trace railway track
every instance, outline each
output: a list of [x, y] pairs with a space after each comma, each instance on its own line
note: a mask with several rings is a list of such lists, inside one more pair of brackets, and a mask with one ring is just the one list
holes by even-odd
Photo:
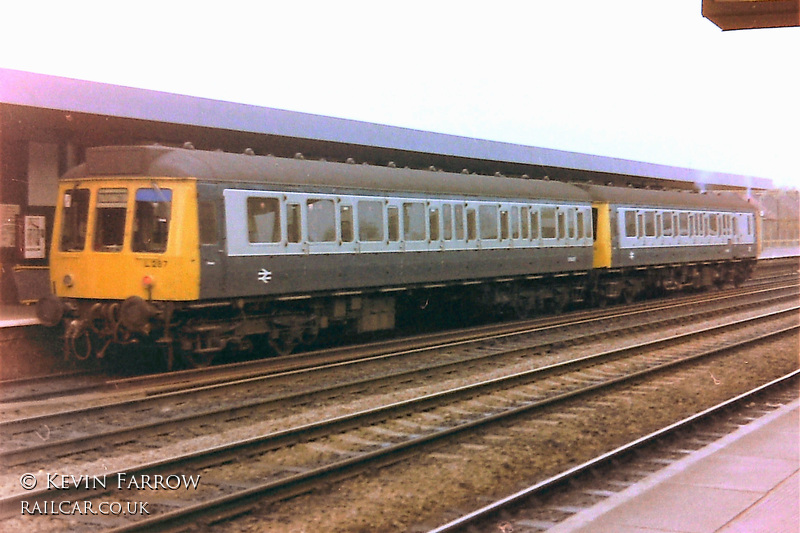
[[[340, 411], [365, 391], [378, 390], [383, 395], [409, 388], [413, 383], [436, 383], [439, 387], [462, 375], [500, 375], [518, 370], [506, 368], [509, 360], [523, 362], [523, 368], [558, 361], [547, 354], [554, 347], [600, 340], [607, 345], [611, 337], [623, 337], [632, 331], [669, 327], [705, 316], [763, 306], [766, 297], [777, 303], [794, 298], [795, 289], [758, 292], [748, 300], [740, 296], [719, 301], [707, 302], [705, 308], [695, 300], [676, 306], [613, 313], [602, 318], [579, 319], [565, 325], [552, 325], [490, 333], [489, 340], [480, 338], [447, 343], [443, 346], [418, 348], [350, 362], [347, 369], [340, 364], [273, 375], [250, 377], [222, 383], [153, 390], [139, 397], [35, 416], [19, 417], [0, 422], [0, 430], [6, 437], [0, 447], [0, 464], [10, 465], [31, 463], [44, 457], [63, 456], [89, 449], [106, 448], [124, 443], [130, 448], [135, 441], [149, 447], [160, 435], [177, 433], [178, 429], [202, 425], [214, 427], [216, 431], [223, 432], [248, 420], [286, 419], [291, 413], [303, 414], [309, 404], [332, 404]], [[531, 361], [531, 354], [537, 354], [536, 361]]]
[[[320, 350], [280, 357], [217, 365], [213, 367], [127, 377], [109, 377], [84, 369], [0, 381], [0, 403], [35, 401], [59, 396], [154, 389], [161, 387], [190, 387], [207, 385], [262, 375], [266, 375], [361, 359], [386, 352], [394, 345], [398, 350], [420, 348], [463, 338], [469, 335], [479, 338], [495, 333], [499, 335], [530, 327], [561, 323], [566, 318], [570, 320], [590, 319], [604, 316], [609, 311], [593, 309], [556, 316], [548, 316], [532, 320], [481, 326], [463, 330], [450, 331], [405, 337], [399, 339]], [[783, 261], [762, 269], [761, 277], [754, 278], [741, 288], [727, 290], [723, 293], [732, 298], [798, 281], [796, 271], [787, 274], [787, 263]], [[621, 308], [630, 311], [656, 309], [693, 302], [701, 303], [711, 298], [717, 298], [716, 293], [707, 293], [645, 302]], [[23, 332], [9, 338], [0, 338], [0, 343], [24, 339]]]
[[780, 407], [797, 401], [797, 387], [800, 382], [800, 369], [781, 377], [647, 435], [633, 440], [613, 450], [449, 521], [441, 526], [429, 529], [428, 533], [447, 533], [497, 530], [500, 524], [505, 531], [546, 530], [586, 507], [588, 494], [591, 504], [595, 504], [630, 486], [648, 473], [667, 466], [684, 455], [710, 443], [764, 414]]
[[[137, 476], [191, 472], [204, 477], [203, 495], [192, 493], [192, 502], [158, 504], [159, 494], [152, 494], [153, 508], [160, 510], [148, 519], [127, 524], [124, 528], [175, 527], [200, 520], [216, 520], [268, 499], [285, 498], [292, 494], [309, 490], [336, 477], [351, 476], [360, 469], [396, 461], [454, 436], [523, 416], [574, 398], [582, 397], [717, 354], [776, 335], [794, 334], [797, 329], [797, 307], [792, 307], [744, 320], [740, 323], [707, 328], [705, 342], [714, 348], [696, 346], [698, 332], [602, 352], [581, 358], [419, 397], [242, 441], [111, 473], [103, 476]], [[59, 496], [65, 498], [96, 498], [103, 495], [71, 488], [59, 491]], [[0, 501], [0, 507], [5, 511], [19, 507], [19, 497]], [[53, 497], [47, 490], [22, 494], [28, 500]], [[244, 480], [245, 489], [211, 480]], [[687, 341], [692, 347], [690, 356], [686, 354], [686, 345]]]

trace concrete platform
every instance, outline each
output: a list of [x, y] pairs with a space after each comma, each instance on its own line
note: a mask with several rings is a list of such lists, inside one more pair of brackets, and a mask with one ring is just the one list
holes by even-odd
[[630, 488], [548, 530], [550, 533], [800, 533], [800, 399], [793, 403], [763, 417], [643, 480]]

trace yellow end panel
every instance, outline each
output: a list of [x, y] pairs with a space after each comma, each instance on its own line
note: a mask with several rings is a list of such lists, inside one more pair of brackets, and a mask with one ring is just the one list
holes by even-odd
[[592, 205], [597, 214], [596, 219], [596, 238], [594, 242], [594, 255], [593, 268], [611, 268], [611, 243], [610, 212], [609, 203], [594, 202]]
[[[183, 301], [195, 300], [199, 297], [200, 266], [198, 232], [197, 195], [194, 179], [96, 178], [82, 180], [78, 183], [62, 183], [59, 190], [59, 203], [54, 224], [50, 263], [51, 283], [56, 296], [71, 298], [108, 299], [122, 300], [135, 295], [145, 299]], [[162, 190], [172, 190], [172, 198], [166, 252], [133, 252], [131, 244], [134, 233], [134, 217], [136, 190], [153, 188], [153, 183]], [[102, 188], [128, 189], [128, 207], [124, 231], [124, 243], [120, 251], [96, 251], [93, 246], [97, 214], [97, 191]], [[89, 189], [91, 193], [85, 247], [79, 251], [60, 251], [60, 242], [64, 197], [74, 187]]]

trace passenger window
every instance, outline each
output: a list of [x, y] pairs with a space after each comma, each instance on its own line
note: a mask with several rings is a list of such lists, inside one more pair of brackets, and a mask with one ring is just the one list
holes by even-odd
[[646, 211], [644, 214], [644, 218], [645, 236], [650, 237], [656, 236], [655, 211]]
[[680, 236], [689, 236], [689, 217], [688, 213], [679, 213], [679, 228]]
[[545, 207], [541, 209], [541, 237], [547, 239], [553, 239], [557, 237], [556, 228], [556, 208]]
[[452, 206], [446, 203], [442, 208], [443, 235], [444, 239], [448, 241], [452, 240], [453, 236], [452, 225]]
[[121, 251], [123, 246], [125, 225], [127, 210], [128, 190], [123, 188], [107, 188], [98, 190], [96, 213], [94, 251]]
[[531, 240], [540, 238], [540, 232], [539, 213], [537, 209], [532, 209], [530, 213], [530, 236]]
[[530, 234], [529, 228], [530, 226], [530, 211], [528, 207], [522, 207], [520, 212], [521, 232], [521, 238], [528, 239]]
[[509, 212], [503, 209], [500, 213], [500, 236], [501, 240], [507, 240], [510, 234], [509, 227]]
[[435, 208], [431, 208], [429, 211], [429, 229], [430, 241], [436, 241], [440, 240], [440, 227], [439, 210]]
[[565, 213], [561, 210], [557, 210], [558, 224], [558, 239], [565, 239], [566, 235], [566, 226]]
[[719, 235], [719, 214], [709, 214], [709, 235], [715, 236]]
[[497, 218], [498, 210], [497, 206], [489, 205], [480, 205], [478, 209], [480, 228], [480, 239], [498, 239], [498, 225]]
[[669, 237], [673, 235], [672, 212], [663, 212], [663, 224], [662, 235], [665, 237]]
[[422, 241], [426, 239], [425, 230], [425, 207], [423, 203], [417, 202], [407, 202], [403, 204], [403, 236], [405, 241]]
[[340, 224], [341, 238], [342, 242], [353, 242], [354, 238], [353, 215], [353, 210], [351, 205], [340, 205]]
[[86, 237], [90, 194], [89, 189], [79, 189], [75, 188], [64, 193], [63, 201], [63, 212], [60, 245], [60, 251], [80, 251], [84, 249]]
[[301, 243], [301, 208], [300, 204], [287, 204], [287, 238], [289, 243]]
[[477, 219], [475, 209], [466, 209], [467, 227], [467, 240], [472, 241], [477, 240]]
[[625, 237], [637, 237], [636, 211], [625, 211], [624, 215], [625, 217]]
[[465, 234], [464, 229], [464, 206], [459, 204], [454, 206], [455, 240], [464, 240]]
[[279, 201], [275, 198], [259, 197], [248, 197], [247, 202], [248, 232], [249, 243], [261, 243], [280, 242], [281, 238]]
[[380, 201], [369, 201], [363, 200], [358, 202], [359, 240], [364, 242], [373, 241], [383, 241], [383, 203]]
[[167, 189], [155, 188], [151, 189], [138, 189], [136, 193], [136, 200], [134, 218], [134, 231], [132, 251], [137, 252], [150, 252], [161, 253], [166, 252], [171, 213], [172, 189]]
[[513, 239], [520, 239], [520, 222], [519, 224], [520, 216], [520, 208], [515, 206], [511, 208], [510, 215], [511, 213], [511, 231]]
[[585, 213], [582, 211], [578, 211], [576, 216], [577, 224], [577, 238], [582, 239], [586, 236], [585, 225]]
[[394, 206], [387, 206], [388, 224], [388, 240], [391, 242], [399, 242], [399, 211], [398, 207]]
[[309, 242], [332, 242], [336, 240], [335, 214], [333, 199], [309, 199], [307, 202], [307, 214], [308, 236]]
[[567, 234], [569, 239], [575, 239], [575, 215], [576, 209], [570, 208], [566, 213], [565, 219], [567, 226]]

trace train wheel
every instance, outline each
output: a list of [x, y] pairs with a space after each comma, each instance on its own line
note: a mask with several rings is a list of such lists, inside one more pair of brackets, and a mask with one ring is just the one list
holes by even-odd
[[204, 368], [209, 366], [213, 360], [217, 352], [199, 352], [201, 353], [185, 350], [181, 350], [181, 358], [186, 365], [192, 368]]

